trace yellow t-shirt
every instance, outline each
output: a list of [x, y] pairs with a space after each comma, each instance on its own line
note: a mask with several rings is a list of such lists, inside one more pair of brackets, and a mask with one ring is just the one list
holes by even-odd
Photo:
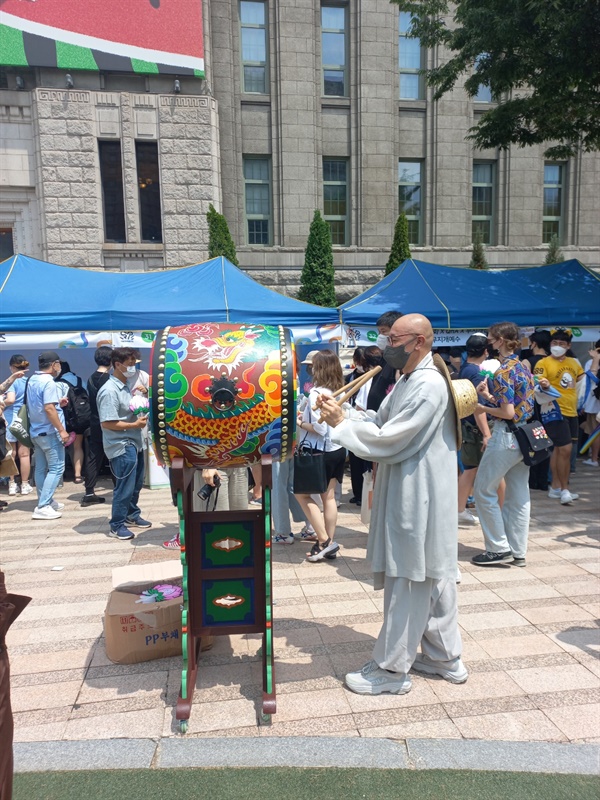
[[559, 391], [560, 395], [556, 400], [564, 417], [577, 417], [577, 390], [576, 386], [577, 378], [585, 372], [582, 367], [576, 359], [569, 357], [560, 360], [551, 356], [539, 360], [534, 369], [534, 375], [547, 379], [552, 387]]

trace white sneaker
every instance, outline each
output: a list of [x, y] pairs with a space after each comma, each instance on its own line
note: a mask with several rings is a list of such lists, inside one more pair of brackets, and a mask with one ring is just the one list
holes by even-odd
[[36, 506], [32, 515], [32, 519], [37, 520], [48, 520], [57, 519], [61, 517], [62, 513], [56, 510], [50, 505], [41, 508]]
[[290, 545], [294, 544], [294, 538], [293, 534], [287, 535], [280, 534], [276, 534], [272, 537], [272, 541], [276, 544], [283, 544]]
[[370, 695], [378, 695], [382, 693], [403, 694], [408, 693], [412, 686], [411, 679], [406, 674], [390, 672], [379, 667], [375, 661], [369, 661], [360, 671], [346, 674], [345, 681], [348, 688], [356, 693]]
[[21, 487], [21, 494], [23, 495], [27, 495], [34, 491], [34, 488], [31, 486], [29, 482], [22, 482]]
[[411, 669], [417, 672], [429, 675], [437, 675], [454, 684], [461, 684], [466, 682], [469, 674], [460, 658], [453, 662], [442, 662], [436, 661], [423, 654], [417, 654]]
[[561, 489], [559, 488], [549, 488], [548, 491], [548, 497], [554, 499], [560, 499], [561, 497]]
[[579, 494], [570, 492], [567, 488], [561, 492], [560, 499], [561, 504], [566, 505], [571, 504], [575, 500], [579, 499]]
[[595, 461], [590, 458], [588, 459], [583, 461], [582, 464], [588, 466], [595, 467], [599, 467], [599, 462]]
[[65, 507], [65, 505], [55, 500], [53, 500], [50, 505], [56, 511], [62, 511]]
[[474, 515], [468, 508], [463, 511], [458, 513], [458, 520], [459, 526], [473, 526], [479, 524], [479, 518]]
[[16, 496], [18, 493], [18, 487], [16, 483], [17, 482], [11, 481], [9, 482], [8, 495], [11, 496]]

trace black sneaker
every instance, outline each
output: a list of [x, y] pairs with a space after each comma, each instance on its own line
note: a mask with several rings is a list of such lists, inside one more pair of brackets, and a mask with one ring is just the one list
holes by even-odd
[[101, 504], [105, 503], [105, 497], [100, 497], [94, 494], [85, 495], [79, 504], [83, 507], [85, 507], [97, 504]]
[[513, 556], [512, 566], [523, 567], [527, 566], [526, 565], [526, 561], [525, 557], [519, 558], [520, 557], [515, 557]]
[[510, 551], [501, 553], [496, 553], [487, 551], [471, 558], [471, 563], [481, 566], [485, 566], [513, 562], [513, 556]]
[[133, 527], [144, 528], [152, 528], [152, 523], [144, 519], [140, 516], [135, 519], [131, 518], [127, 518], [125, 524]]

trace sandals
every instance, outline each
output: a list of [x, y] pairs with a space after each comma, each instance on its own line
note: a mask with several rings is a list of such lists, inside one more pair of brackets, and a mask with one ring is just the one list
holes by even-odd
[[330, 560], [334, 559], [336, 557], [339, 550], [339, 545], [335, 541], [333, 542], [328, 538], [324, 543], [315, 542], [309, 554], [307, 554], [307, 560], [313, 562], [321, 561], [326, 558]]
[[73, 479], [73, 483], [76, 484], [83, 484], [83, 478], [81, 477], [76, 477]]

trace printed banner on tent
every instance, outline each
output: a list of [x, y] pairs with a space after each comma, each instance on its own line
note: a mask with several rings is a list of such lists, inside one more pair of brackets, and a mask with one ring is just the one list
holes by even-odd
[[[377, 328], [369, 326], [342, 326], [342, 345], [348, 348], [375, 345], [378, 334]], [[470, 335], [476, 332], [487, 332], [480, 329], [457, 330], [445, 329], [435, 329], [433, 347], [452, 347], [465, 345]], [[600, 328], [590, 327], [571, 327], [574, 342], [594, 342], [600, 339]], [[522, 339], [528, 338], [537, 328], [531, 326], [519, 328]], [[551, 330], [554, 326], [548, 326], [547, 330]]]
[[202, 0], [134, 0], [90, 0], [84, 3], [79, 0], [41, 0], [37, 3], [20, 0], [3, 0], [0, 13], [0, 64], [10, 66], [111, 71], [204, 76], [202, 16]]

